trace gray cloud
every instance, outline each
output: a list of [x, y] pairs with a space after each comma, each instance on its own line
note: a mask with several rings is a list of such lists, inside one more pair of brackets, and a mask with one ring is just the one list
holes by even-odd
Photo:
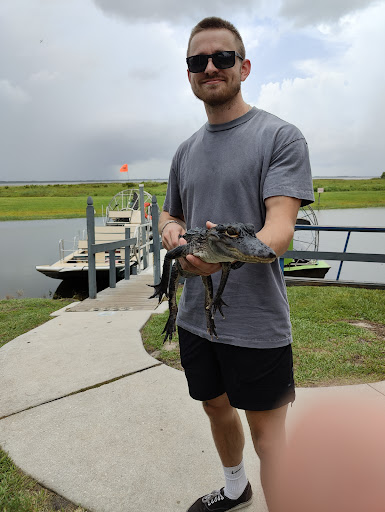
[[[159, 21], [178, 21], [186, 19], [216, 15], [225, 16], [227, 12], [230, 18], [234, 12], [234, 0], [196, 0], [187, 2], [183, 2], [179, 0], [164, 0], [160, 3], [159, 0], [151, 0], [144, 2], [133, 2], [125, 0], [94, 0], [94, 3], [104, 12], [109, 15], [113, 15], [123, 17], [131, 21], [136, 20]], [[236, 5], [237, 12], [248, 10], [261, 4], [263, 0], [243, 0], [241, 4]]]
[[313, 1], [305, 0], [283, 0], [279, 13], [283, 17], [293, 20], [297, 26], [315, 25], [321, 23], [336, 22], [343, 16], [354, 11], [365, 8], [372, 4], [377, 3], [376, 0], [317, 0]]
[[[383, 105], [383, 72], [380, 66], [385, 5], [364, 10], [349, 26], [341, 29], [340, 42], [347, 54], [332, 52], [330, 64], [313, 49], [309, 53], [305, 71], [292, 76], [293, 83], [286, 84], [284, 67], [280, 66], [280, 59], [297, 60], [307, 39], [294, 40], [289, 52], [282, 52], [280, 44], [286, 44], [285, 32], [293, 29], [276, 16], [280, 0], [247, 0], [234, 10], [229, 0], [186, 3], [172, 1], [139, 3], [114, 0], [93, 0], [95, 4], [52, 2], [52, 9], [40, 10], [42, 0], [18, 0], [16, 7], [0, 5], [0, 180], [61, 180], [120, 179], [119, 168], [124, 162], [129, 165], [129, 178], [151, 177], [163, 178], [167, 176], [171, 159], [178, 145], [206, 121], [203, 107], [192, 95], [186, 76], [184, 53], [190, 27], [202, 16], [214, 14], [233, 20], [251, 44], [262, 36], [261, 52], [270, 50], [271, 61], [275, 62], [274, 87], [266, 85], [265, 91], [258, 102], [259, 87], [266, 69], [256, 66], [246, 85], [250, 102], [305, 127], [313, 146], [313, 158], [322, 172], [335, 171], [341, 175], [342, 165], [352, 164], [346, 172], [357, 175], [359, 167], [369, 173], [378, 168], [382, 157], [380, 136], [383, 121], [379, 114]], [[337, 19], [341, 14], [369, 3], [352, 1], [334, 6], [327, 0], [323, 10], [310, 11], [305, 3], [288, 0], [281, 11], [287, 17], [311, 23], [326, 19]], [[352, 153], [351, 138], [340, 139], [352, 121], [342, 116], [344, 111], [354, 114], [356, 141], [365, 140], [367, 151]], [[334, 115], [339, 104], [342, 111], [340, 116]], [[308, 105], [319, 105], [319, 109], [309, 109]], [[334, 141], [340, 141], [339, 149], [334, 146]], [[267, 22], [254, 21], [258, 16]], [[191, 17], [183, 24], [183, 17]], [[345, 75], [339, 80], [341, 69]], [[334, 125], [338, 133], [330, 131]], [[266, 4], [271, 11], [266, 15]], [[359, 105], [363, 112], [357, 114]]]

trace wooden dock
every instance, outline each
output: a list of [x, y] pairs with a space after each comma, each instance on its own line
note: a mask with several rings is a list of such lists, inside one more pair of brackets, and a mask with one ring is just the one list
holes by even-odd
[[[72, 307], [69, 311], [74, 312], [103, 311], [124, 311], [147, 310], [155, 310], [158, 305], [158, 299], [149, 299], [153, 292], [149, 285], [153, 284], [153, 274], [145, 272], [138, 275], [132, 275], [129, 280], [122, 280], [117, 283], [115, 288], [107, 288], [102, 291], [98, 292], [96, 299], [86, 299]], [[285, 279], [287, 286], [333, 286], [378, 289], [385, 290], [385, 284], [381, 283], [367, 283], [327, 280], [322, 279], [290, 277]]]
[[145, 273], [130, 276], [130, 280], [122, 280], [116, 283], [116, 288], [106, 288], [105, 290], [98, 292], [96, 299], [87, 298], [73, 307], [68, 311], [75, 312], [102, 311], [124, 311], [147, 310], [154, 310], [158, 305], [158, 299], [149, 299], [154, 290], [147, 285], [153, 285], [153, 274]]

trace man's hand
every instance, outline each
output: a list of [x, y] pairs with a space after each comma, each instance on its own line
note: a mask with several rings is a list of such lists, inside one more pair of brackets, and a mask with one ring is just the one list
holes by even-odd
[[[184, 270], [203, 276], [208, 276], [218, 271], [223, 267], [218, 263], [207, 263], [195, 256], [191, 255], [187, 255], [186, 258], [182, 258], [179, 260], [181, 265]], [[216, 224], [214, 224], [209, 221], [207, 221], [205, 226], [209, 229], [216, 226]], [[179, 246], [187, 243], [182, 237], [179, 241]]]
[[162, 233], [162, 244], [164, 248], [168, 251], [180, 245], [180, 240], [179, 236], [184, 234], [185, 230], [182, 225], [181, 225], [176, 222], [171, 222], [165, 226]]

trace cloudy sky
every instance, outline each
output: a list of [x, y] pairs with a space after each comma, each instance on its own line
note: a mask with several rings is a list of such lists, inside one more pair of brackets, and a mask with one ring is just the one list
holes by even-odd
[[385, 45], [385, 1], [351, 0], [198, 0], [187, 2], [175, 0], [0, 0], [0, 181], [52, 180], [127, 179], [127, 174], [118, 173], [121, 164], [128, 163], [128, 179], [167, 178], [171, 159], [178, 145], [206, 121], [203, 105], [192, 95], [187, 78], [185, 61], [186, 45], [191, 29], [202, 17], [214, 15], [223, 17], [233, 22], [241, 32], [252, 67], [251, 74], [243, 85], [243, 94], [246, 101], [297, 125], [308, 139], [314, 176], [379, 176], [384, 171], [385, 95], [385, 72], [383, 62], [383, 49]]

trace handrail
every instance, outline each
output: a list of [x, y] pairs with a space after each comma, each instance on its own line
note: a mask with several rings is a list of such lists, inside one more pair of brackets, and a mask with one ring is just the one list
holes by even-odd
[[365, 227], [353, 226], [349, 227], [339, 226], [300, 225], [299, 225], [295, 225], [295, 231], [300, 230], [307, 231], [311, 230], [318, 231], [346, 232], [348, 233], [343, 252], [313, 251], [290, 250], [285, 252], [280, 258], [280, 264], [282, 271], [284, 264], [284, 258], [311, 259], [316, 259], [335, 260], [340, 261], [339, 269], [336, 280], [338, 281], [341, 271], [343, 261], [351, 261], [368, 262], [385, 263], [385, 254], [365, 253], [350, 253], [346, 252], [347, 247], [350, 237], [350, 233], [355, 232], [385, 233], [385, 228], [379, 227]]
[[130, 246], [136, 246], [137, 250], [142, 252], [144, 270], [148, 265], [147, 253], [154, 252], [154, 283], [160, 281], [160, 242], [158, 228], [158, 208], [156, 196], [152, 196], [152, 239], [150, 242], [146, 232], [150, 225], [146, 220], [144, 214], [144, 201], [141, 200], [141, 209], [143, 209], [141, 217], [142, 223], [135, 227], [139, 229], [139, 236], [131, 238], [131, 228], [128, 224], [125, 229], [125, 238], [117, 241], [100, 243], [95, 243], [95, 214], [92, 197], [88, 197], [86, 213], [87, 220], [88, 260], [88, 274], [89, 298], [94, 300], [97, 296], [96, 267], [95, 253], [109, 251], [109, 284], [111, 288], [116, 288], [116, 282], [115, 250], [123, 247], [126, 249], [125, 266], [124, 277], [127, 281], [130, 277]]

